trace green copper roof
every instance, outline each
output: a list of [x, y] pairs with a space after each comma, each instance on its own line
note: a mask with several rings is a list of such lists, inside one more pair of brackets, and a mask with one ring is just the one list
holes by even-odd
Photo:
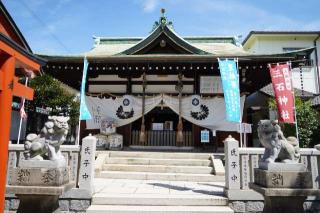
[[117, 55], [121, 54], [128, 55], [135, 54], [140, 51], [146, 48], [154, 42], [156, 42], [157, 38], [163, 35], [176, 46], [188, 54], [197, 54], [201, 55], [210, 54], [220, 54], [222, 49], [230, 50], [234, 53], [244, 53], [244, 50], [240, 47], [236, 46], [236, 40], [234, 36], [190, 36], [182, 37], [175, 32], [172, 22], [167, 20], [163, 12], [159, 20], [154, 23], [152, 30], [148, 36], [144, 38], [142, 37], [115, 37], [111, 38], [105, 37], [94, 37], [94, 48], [88, 53], [96, 53], [98, 54], [103, 53], [106, 55]]

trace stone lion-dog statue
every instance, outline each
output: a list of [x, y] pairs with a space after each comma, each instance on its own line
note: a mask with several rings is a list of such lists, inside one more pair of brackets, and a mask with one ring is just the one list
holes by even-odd
[[261, 120], [258, 124], [258, 136], [261, 143], [265, 148], [265, 151], [261, 162], [265, 162], [269, 163], [273, 162], [296, 163], [298, 162], [300, 157], [299, 146], [298, 140], [294, 137], [285, 138], [280, 126], [279, 125], [277, 120]]
[[39, 135], [35, 134], [27, 134], [26, 141], [24, 145], [25, 150], [24, 153], [25, 159], [44, 160], [52, 160], [54, 161], [65, 160], [60, 150], [60, 145], [65, 143], [69, 128], [68, 123], [69, 117], [59, 116], [49, 116], [47, 121], [41, 131]]

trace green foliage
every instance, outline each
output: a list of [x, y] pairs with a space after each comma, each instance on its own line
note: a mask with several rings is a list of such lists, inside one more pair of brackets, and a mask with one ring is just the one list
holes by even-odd
[[[312, 136], [316, 131], [319, 125], [318, 121], [319, 117], [319, 113], [313, 108], [312, 107], [310, 101], [305, 101], [298, 97], [296, 97], [295, 100], [296, 112], [298, 128], [299, 135], [299, 139], [300, 147], [310, 147], [312, 142]], [[294, 124], [281, 124], [283, 131], [286, 136], [295, 136], [296, 134], [296, 128]], [[277, 109], [277, 107], [276, 102], [274, 98], [270, 98], [269, 101], [269, 108], [272, 109]]]
[[35, 110], [35, 107], [44, 107], [42, 108], [50, 107], [52, 110], [50, 115], [64, 115], [70, 117], [69, 124], [72, 126], [76, 126], [78, 121], [79, 115], [79, 102], [77, 101], [75, 96], [69, 93], [61, 87], [61, 83], [49, 75], [45, 74], [35, 78], [31, 80], [30, 85], [35, 91], [34, 99], [31, 103], [31, 107]]

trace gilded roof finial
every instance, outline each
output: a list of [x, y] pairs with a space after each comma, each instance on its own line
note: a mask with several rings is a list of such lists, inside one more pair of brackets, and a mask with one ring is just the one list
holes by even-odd
[[164, 17], [166, 10], [165, 12], [165, 8], [161, 8], [160, 13], [161, 11], [162, 17]]

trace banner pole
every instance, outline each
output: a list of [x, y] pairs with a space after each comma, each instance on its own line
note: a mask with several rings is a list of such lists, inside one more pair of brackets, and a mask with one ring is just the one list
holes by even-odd
[[[242, 132], [242, 121], [241, 123], [242, 119], [241, 106], [241, 98], [239, 104], [240, 104], [240, 108], [239, 115], [240, 113], [239, 125], [240, 141], [240, 147], [243, 147]], [[234, 59], [236, 62], [236, 66], [238, 73], [238, 77], [239, 93], [239, 99], [240, 97], [240, 75], [238, 63], [238, 58]]]
[[78, 129], [76, 143], [75, 145], [79, 145], [80, 143], [80, 128], [81, 130], [80, 126], [81, 122], [80, 117], [79, 115]]
[[[17, 144], [21, 143], [20, 142], [21, 133], [22, 123], [23, 118], [22, 118], [20, 113], [20, 117], [19, 128], [18, 133]], [[23, 98], [21, 108], [20, 106], [20, 111], [22, 106], [23, 108], [25, 104], [25, 98]], [[28, 77], [26, 77], [25, 86], [27, 86], [28, 82]]]
[[295, 96], [294, 87], [293, 85], [292, 74], [291, 61], [289, 61], [288, 66], [289, 64], [290, 72], [291, 76], [290, 74], [292, 89], [293, 98], [294, 106], [293, 104], [294, 108], [293, 106], [294, 112], [295, 120], [296, 136], [299, 144], [299, 138], [298, 125], [296, 113], [296, 109]]

